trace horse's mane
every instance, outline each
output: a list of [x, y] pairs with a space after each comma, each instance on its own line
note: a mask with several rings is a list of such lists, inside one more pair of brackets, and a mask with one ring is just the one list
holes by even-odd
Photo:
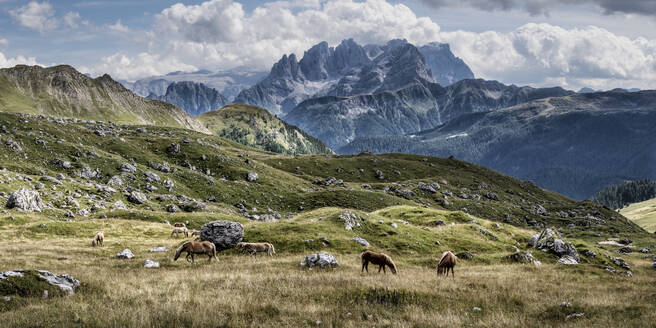
[[176, 252], [174, 257], [174, 261], [178, 259], [181, 254], [191, 242], [192, 241], [188, 241], [184, 243], [176, 250]]
[[[439, 262], [438, 266], [442, 266], [447, 262], [445, 261], [453, 262], [455, 265], [455, 255], [449, 251], [445, 251], [442, 256]], [[449, 255], [451, 256], [448, 256]]]

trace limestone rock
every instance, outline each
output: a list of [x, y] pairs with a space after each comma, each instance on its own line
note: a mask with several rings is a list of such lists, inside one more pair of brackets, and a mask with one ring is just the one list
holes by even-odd
[[323, 253], [318, 253], [307, 255], [303, 261], [299, 264], [303, 267], [314, 268], [312, 267], [327, 268], [334, 268], [339, 265], [337, 261], [334, 256], [328, 253], [322, 252]]
[[41, 199], [38, 191], [28, 189], [23, 187], [11, 193], [8, 198], [6, 205], [7, 208], [15, 208], [21, 211], [34, 211], [41, 212], [44, 207], [44, 205]]
[[233, 248], [238, 243], [242, 241], [244, 234], [244, 228], [240, 223], [231, 221], [214, 221], [207, 223], [200, 228], [200, 239], [203, 241], [209, 241], [215, 244], [217, 250], [223, 250]]

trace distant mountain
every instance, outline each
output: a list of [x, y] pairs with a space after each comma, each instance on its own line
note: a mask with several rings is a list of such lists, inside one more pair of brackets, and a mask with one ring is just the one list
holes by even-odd
[[319, 140], [309, 135], [301, 130], [282, 121], [265, 110], [257, 107], [238, 104], [232, 104], [222, 108], [205, 113], [197, 117], [205, 126], [208, 130], [217, 135], [251, 147], [279, 153], [294, 155], [301, 154], [333, 154], [332, 150]]
[[0, 104], [2, 111], [42, 114], [49, 116], [78, 118], [82, 119], [110, 121], [127, 124], [147, 124], [163, 126], [181, 127], [202, 132], [206, 131], [202, 125], [178, 107], [164, 102], [142, 98], [136, 95], [106, 74], [94, 79], [80, 73], [70, 66], [64, 65], [49, 67], [19, 65], [12, 68], [0, 69]]
[[460, 79], [474, 77], [468, 67], [451, 53], [448, 45], [430, 44], [420, 49], [404, 40], [393, 40], [384, 45], [371, 45], [361, 46], [351, 39], [343, 41], [334, 49], [325, 42], [319, 43], [307, 51], [299, 61], [294, 54], [286, 55], [273, 66], [269, 75], [259, 83], [252, 87], [243, 91], [236, 97], [235, 102], [259, 106], [283, 117], [305, 100], [327, 96], [342, 97], [373, 95], [384, 92], [395, 92], [404, 88], [422, 86], [427, 82], [435, 84], [437, 76], [448, 85]]
[[571, 95], [560, 97], [542, 99], [490, 112], [469, 114], [458, 117], [436, 128], [407, 136], [395, 137], [391, 136], [361, 138], [338, 150], [339, 152], [352, 153], [368, 150], [375, 152], [404, 152], [437, 156], [450, 156], [484, 165], [519, 178], [528, 179], [547, 189], [559, 192], [578, 199], [586, 199], [607, 185], [642, 178], [656, 179], [656, 144], [653, 137], [656, 133], [656, 91], [612, 92]]
[[470, 68], [465, 64], [463, 60], [457, 57], [451, 52], [449, 44], [435, 42], [419, 47], [419, 50], [424, 57], [428, 66], [431, 68], [435, 81], [444, 87], [462, 80], [476, 78]]
[[338, 97], [330, 96], [314, 98], [301, 103], [285, 117], [286, 121], [297, 126], [322, 140], [335, 150], [358, 138], [370, 136], [402, 135], [432, 128], [465, 114], [490, 111], [542, 98], [572, 94], [572, 92], [559, 88], [547, 88], [537, 89], [530, 87], [507, 86], [496, 81], [474, 80], [462, 80], [445, 88], [424, 80], [398, 90], [366, 95], [347, 97]]
[[158, 76], [154, 76], [138, 80], [134, 82], [121, 81], [126, 87], [139, 95], [145, 97], [151, 94], [158, 96], [164, 96], [169, 85], [174, 82], [178, 82], [189, 81], [198, 83], [202, 83], [211, 88], [215, 89], [230, 101], [242, 90], [254, 85], [265, 77], [267, 72], [254, 71], [242, 68], [237, 68], [226, 71], [214, 72], [207, 70], [201, 70], [194, 72], [172, 72], [166, 75]]
[[164, 101], [175, 105], [186, 111], [189, 115], [196, 116], [215, 109], [221, 108], [227, 104], [228, 100], [215, 89], [208, 87], [202, 83], [198, 83], [189, 81], [175, 82], [168, 85], [164, 96], [158, 96], [152, 93], [146, 98]]

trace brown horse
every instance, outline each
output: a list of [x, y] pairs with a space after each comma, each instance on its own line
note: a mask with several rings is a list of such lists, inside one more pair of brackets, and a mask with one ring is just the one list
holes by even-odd
[[103, 232], [98, 232], [94, 237], [92, 240], [92, 246], [95, 247], [96, 245], [101, 246], [103, 246], [104, 236]]
[[251, 243], [241, 242], [236, 245], [237, 250], [241, 248], [242, 252], [248, 252], [255, 257], [258, 252], [266, 252], [268, 256], [272, 257], [272, 254], [275, 254], [275, 249], [273, 245], [269, 243]]
[[397, 270], [395, 265], [391, 258], [387, 255], [382, 253], [377, 253], [369, 251], [364, 251], [366, 252], [361, 253], [362, 264], [362, 268], [361, 272], [366, 270], [368, 274], [368, 266], [369, 262], [379, 266], [378, 272], [382, 271], [386, 274], [385, 266], [388, 266], [393, 274], [397, 274]]
[[189, 232], [187, 228], [185, 227], [175, 227], [172, 231], [170, 237], [173, 238], [174, 234], [175, 234], [177, 238], [178, 233], [179, 234], [183, 234], [185, 237], [189, 237]]
[[[208, 262], [211, 262], [212, 258], [216, 259], [217, 263], [219, 260], [216, 256], [216, 248], [214, 244], [208, 241], [197, 242], [195, 241], [189, 241], [184, 243], [177, 249], [174, 258], [175, 262], [180, 256], [182, 252], [187, 252], [186, 260], [191, 262], [194, 263], [194, 254], [203, 254], [208, 255]], [[189, 259], [191, 256], [191, 261]]]
[[456, 266], [457, 258], [452, 252], [448, 251], [444, 252], [437, 266], [437, 275], [446, 275], [448, 278], [449, 269], [451, 270], [452, 276], [453, 278], [454, 276], [454, 267]]

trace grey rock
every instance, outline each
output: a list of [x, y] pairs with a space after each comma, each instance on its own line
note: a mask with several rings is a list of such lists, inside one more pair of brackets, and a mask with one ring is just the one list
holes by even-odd
[[121, 200], [117, 200], [114, 204], [113, 202], [112, 208], [115, 209], [123, 210], [127, 209], [126, 205]]
[[241, 223], [229, 221], [212, 221], [202, 226], [200, 230], [200, 239], [204, 241], [209, 241], [215, 244], [217, 250], [223, 250], [233, 248], [238, 243], [242, 241], [244, 234], [244, 229]]
[[591, 250], [585, 250], [583, 253], [584, 256], [591, 258], [595, 258], [597, 256], [596, 252], [595, 252]]
[[324, 268], [334, 268], [339, 265], [335, 257], [329, 253], [321, 252], [323, 253], [318, 253], [307, 255], [303, 261], [299, 264], [303, 267], [311, 268], [315, 267]]
[[180, 144], [176, 143], [172, 143], [168, 148], [167, 146], [166, 152], [169, 154], [179, 154], [181, 150]]
[[528, 246], [553, 253], [561, 257], [566, 255], [574, 259], [578, 262], [579, 260], [579, 255], [572, 243], [563, 241], [559, 233], [551, 229], [546, 229], [541, 232], [534, 235], [529, 239]]
[[123, 185], [124, 184], [123, 180], [120, 176], [116, 175], [111, 178], [110, 179], [107, 183], [108, 186], [117, 187], [119, 187]]
[[[80, 286], [80, 282], [78, 280], [67, 274], [57, 275], [45, 270], [36, 270], [38, 277], [44, 280], [50, 284], [57, 287], [68, 295], [73, 295], [76, 289]], [[14, 270], [12, 271], [0, 272], [0, 281], [4, 280], [8, 281], [7, 277], [12, 277], [17, 278], [24, 277], [24, 270]]]
[[247, 180], [250, 182], [256, 182], [259, 177], [257, 173], [255, 172], [249, 172], [247, 176]]
[[167, 212], [171, 213], [175, 213], [180, 211], [180, 209], [177, 205], [173, 204], [168, 204], [166, 208]]
[[57, 185], [61, 185], [63, 183], [57, 179], [53, 177], [47, 176], [43, 176], [38, 180], [45, 182], [49, 182]]
[[351, 238], [351, 240], [356, 242], [366, 247], [370, 246], [369, 242], [359, 236], [355, 236], [357, 237]]
[[160, 177], [156, 174], [154, 172], [148, 171], [149, 172], [145, 172], [144, 174], [147, 180], [151, 182], [158, 182], [160, 181]]
[[[436, 193], [437, 193], [437, 191], [432, 185], [421, 182], [418, 183], [418, 188], [421, 190], [426, 191], [433, 194]], [[439, 190], [439, 187], [438, 188]]]
[[474, 256], [474, 255], [468, 252], [463, 252], [456, 254], [456, 256], [459, 259], [469, 260], [473, 258]]
[[38, 191], [32, 190], [22, 187], [9, 195], [6, 205], [6, 207], [10, 209], [14, 208], [23, 211], [34, 211], [41, 212], [44, 207], [42, 200]]
[[135, 204], [145, 204], [143, 203], [147, 202], [147, 196], [142, 193], [138, 191], [133, 191], [129, 193], [128, 197], [128, 201], [129, 201]]
[[132, 259], [134, 256], [131, 250], [129, 249], [125, 249], [118, 253], [117, 253], [116, 257], [120, 259]]
[[343, 221], [345, 226], [345, 229], [350, 231], [354, 228], [360, 227], [361, 223], [360, 222], [364, 221], [364, 219], [349, 211], [347, 211], [339, 215], [339, 219]]
[[585, 313], [572, 313], [574, 314], [567, 315], [565, 319], [566, 321], [579, 318], [584, 317]]
[[144, 267], [147, 268], [158, 268], [160, 267], [160, 263], [155, 261], [150, 260], [146, 259], [145, 262]]
[[559, 264], [574, 265], [578, 264], [578, 260], [568, 255], [564, 255], [556, 262]]
[[169, 249], [167, 247], [159, 246], [161, 247], [157, 247], [151, 248], [150, 247], [149, 252], [167, 252]]
[[515, 253], [510, 255], [510, 259], [516, 262], [524, 263], [533, 264], [536, 266], [540, 266], [541, 262], [535, 259], [533, 256], [530, 252], [517, 252]]

